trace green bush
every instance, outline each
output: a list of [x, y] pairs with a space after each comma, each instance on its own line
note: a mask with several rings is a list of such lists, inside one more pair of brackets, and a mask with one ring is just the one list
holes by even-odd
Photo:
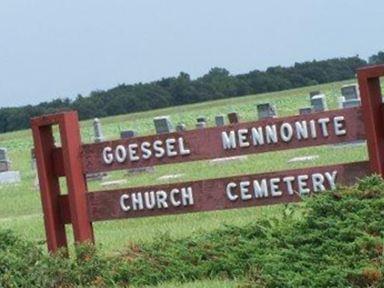
[[241, 287], [384, 287], [384, 181], [375, 175], [362, 180], [354, 187], [340, 189], [305, 199], [304, 205], [291, 205], [281, 206], [282, 214], [270, 219], [261, 219], [244, 227], [227, 226], [213, 232], [199, 235], [187, 239], [175, 240], [165, 235], [146, 245], [131, 244], [124, 253], [117, 256], [105, 256], [91, 246], [77, 247], [77, 257], [66, 258], [60, 254], [53, 256], [46, 255], [41, 247], [36, 244], [23, 241], [8, 231], [0, 231], [0, 287], [86, 287], [137, 286], [152, 285], [168, 281], [184, 282], [210, 278], [239, 279]]

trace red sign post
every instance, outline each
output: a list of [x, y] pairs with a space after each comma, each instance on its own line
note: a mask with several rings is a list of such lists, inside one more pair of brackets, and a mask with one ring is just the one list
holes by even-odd
[[[350, 108], [339, 110], [243, 123], [233, 123], [226, 126], [117, 140], [91, 144], [82, 144], [77, 113], [67, 112], [34, 118], [31, 122], [35, 147], [48, 249], [53, 252], [62, 247], [67, 247], [65, 224], [72, 224], [76, 243], [94, 242], [92, 222], [106, 220], [237, 208], [299, 201], [301, 195], [316, 193], [334, 188], [336, 184], [352, 184], [358, 178], [371, 173], [377, 173], [384, 176], [384, 116], [379, 77], [384, 75], [384, 66], [373, 66], [358, 70], [358, 78], [363, 107]], [[329, 144], [334, 144], [364, 139], [368, 142], [369, 161], [251, 175], [246, 175], [154, 186], [139, 187], [88, 193], [85, 174], [98, 172], [220, 158]], [[55, 124], [59, 127], [61, 146], [56, 148], [52, 128]], [[68, 195], [61, 195], [59, 177], [66, 177]]]

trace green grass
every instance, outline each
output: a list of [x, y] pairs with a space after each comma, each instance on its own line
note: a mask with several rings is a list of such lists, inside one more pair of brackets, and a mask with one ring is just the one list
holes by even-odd
[[[246, 160], [224, 164], [220, 166], [211, 164], [207, 161], [158, 166], [153, 173], [141, 174], [133, 176], [127, 176], [124, 171], [109, 173], [109, 179], [127, 179], [127, 186], [133, 186], [214, 178], [236, 175], [330, 164], [363, 160], [367, 158], [366, 146], [349, 147], [325, 146], [251, 155]], [[133, 129], [138, 131], [140, 135], [154, 134], [153, 117], [161, 115], [170, 115], [174, 124], [181, 122], [185, 123], [188, 129], [193, 129], [198, 116], [204, 115], [208, 118], [209, 126], [214, 126], [214, 115], [237, 111], [242, 121], [256, 120], [256, 103], [271, 102], [277, 106], [279, 116], [295, 115], [300, 107], [309, 106], [309, 91], [319, 90], [326, 94], [329, 109], [336, 109], [341, 86], [354, 80], [278, 92], [247, 96], [170, 108], [101, 119], [103, 131], [107, 139], [118, 139], [120, 129]], [[210, 231], [226, 224], [243, 226], [253, 221], [276, 213], [280, 209], [279, 205], [271, 207], [251, 208], [227, 211], [124, 220], [96, 223], [95, 230], [97, 244], [107, 252], [113, 254], [122, 249], [132, 242], [145, 243], [151, 242], [165, 232], [173, 238], [187, 237], [196, 233]], [[0, 135], [0, 147], [6, 147], [9, 151], [13, 170], [21, 171], [22, 179], [21, 184], [0, 186], [0, 228], [10, 228], [30, 240], [43, 241], [45, 237], [38, 189], [34, 186], [35, 172], [31, 170], [30, 153], [32, 146], [31, 130], [24, 130]], [[92, 120], [81, 122], [81, 130], [83, 142], [92, 142]], [[319, 155], [318, 159], [303, 163], [287, 164], [288, 159], [301, 155]], [[223, 283], [209, 282], [203, 282], [180, 287], [223, 287]], [[159, 177], [168, 174], [183, 174], [183, 177], [169, 181], [159, 181]], [[100, 190], [100, 181], [89, 182], [90, 190]]]
[[300, 205], [289, 204], [280, 208], [277, 214], [259, 218], [245, 225], [229, 225], [203, 233], [195, 233], [189, 236], [175, 238], [163, 234], [159, 235], [149, 243], [132, 243], [122, 251], [114, 255], [108, 254], [90, 245], [77, 246], [77, 257], [49, 256], [33, 242], [22, 239], [11, 232], [0, 229], [0, 287], [148, 287], [235, 287], [239, 288], [262, 287], [320, 287], [384, 287], [384, 216], [384, 180], [375, 175], [363, 179], [351, 187], [343, 187], [311, 197], [305, 197]]

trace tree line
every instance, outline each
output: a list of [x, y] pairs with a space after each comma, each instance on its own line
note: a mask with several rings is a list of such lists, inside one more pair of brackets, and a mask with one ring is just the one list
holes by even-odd
[[29, 118], [45, 114], [68, 110], [77, 110], [81, 120], [97, 117], [103, 117], [193, 103], [259, 93], [276, 91], [349, 79], [355, 77], [356, 69], [368, 64], [377, 64], [384, 63], [384, 51], [371, 56], [367, 61], [358, 56], [343, 58], [336, 58], [319, 61], [309, 61], [301, 63], [296, 63], [292, 66], [286, 67], [277, 66], [268, 68], [264, 71], [254, 70], [246, 74], [232, 75], [224, 68], [213, 68], [206, 74], [196, 79], [191, 79], [189, 74], [182, 72], [176, 77], [171, 77], [148, 83], [139, 83], [130, 85], [122, 84], [105, 91], [99, 90], [91, 92], [89, 96], [78, 95], [73, 101], [68, 98], [55, 100], [48, 102], [43, 102], [37, 105], [28, 105], [20, 107], [12, 107], [0, 108], [0, 133], [29, 128]]

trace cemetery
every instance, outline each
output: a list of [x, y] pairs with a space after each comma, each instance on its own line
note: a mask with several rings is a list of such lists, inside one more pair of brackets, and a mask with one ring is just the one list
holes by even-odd
[[[81, 145], [82, 149], [83, 174], [92, 175], [107, 173], [108, 180], [87, 178], [89, 211], [88, 220], [94, 233], [81, 231], [86, 225], [74, 222], [71, 213], [77, 213], [79, 219], [87, 215], [81, 213], [88, 211], [80, 206], [77, 211], [71, 208], [70, 194], [60, 195], [61, 215], [64, 227], [74, 227], [67, 232], [74, 233], [79, 242], [93, 239], [98, 250], [114, 251], [126, 241], [149, 243], [168, 226], [175, 240], [191, 237], [201, 229], [213, 236], [223, 223], [236, 225], [242, 230], [251, 221], [258, 223], [286, 209], [281, 203], [300, 202], [305, 196], [326, 194], [342, 185], [351, 185], [381, 165], [371, 160], [372, 153], [382, 153], [368, 145], [348, 146], [343, 144], [367, 139], [364, 110], [360, 106], [340, 107], [339, 100], [342, 94], [342, 88], [352, 82], [339, 83], [335, 86], [320, 86], [316, 95], [325, 95], [326, 101], [319, 101], [321, 108], [314, 108], [319, 104], [308, 99], [311, 88], [293, 90], [270, 94], [242, 98], [235, 110], [223, 101], [205, 105], [199, 104], [192, 105], [181, 115], [179, 111], [165, 110], [147, 117], [148, 126], [140, 125], [135, 116], [122, 120], [118, 117], [111, 122], [103, 119], [95, 119], [81, 124], [81, 137], [90, 141]], [[28, 187], [21, 195], [25, 200], [18, 201], [19, 209], [9, 200], [0, 205], [5, 214], [12, 215], [11, 209], [17, 211], [15, 223], [0, 219], [3, 226], [15, 229], [41, 240], [45, 238], [42, 208], [38, 203], [40, 195]], [[21, 154], [3, 138], [0, 142], [0, 146], [7, 147], [9, 163], [24, 175], [21, 179], [22, 187], [35, 176], [30, 163], [32, 142], [19, 142], [27, 148]], [[73, 141], [79, 139], [74, 132], [67, 141], [56, 134], [57, 143], [53, 150], [53, 170], [61, 179], [68, 174], [66, 163], [75, 163], [69, 154], [63, 158], [59, 155], [65, 152], [62, 145], [77, 146]], [[48, 241], [48, 248], [53, 250], [61, 245], [66, 246], [73, 242], [70, 237], [58, 236], [56, 244]], [[0, 191], [4, 193], [6, 199], [21, 189], [11, 184], [1, 184]], [[290, 110], [279, 109], [281, 103], [298, 94], [297, 100], [289, 106]], [[150, 266], [146, 271], [130, 277], [137, 279], [155, 273]], [[126, 171], [143, 168], [145, 172], [127, 177]], [[64, 188], [74, 192], [79, 186], [67, 181]], [[259, 106], [269, 111], [267, 116], [259, 117]], [[26, 213], [35, 213], [36, 217], [18, 217]], [[120, 123], [135, 130], [120, 130]], [[37, 160], [37, 170], [41, 174], [41, 161]], [[245, 110], [246, 106], [254, 109], [244, 112], [232, 112]], [[66, 133], [77, 131], [73, 125]], [[114, 259], [116, 265], [128, 265]], [[336, 144], [340, 147], [336, 150], [329, 147]], [[155, 168], [149, 174], [145, 167]], [[34, 146], [37, 159], [41, 156]], [[99, 221], [123, 219], [125, 220], [101, 222]], [[25, 131], [13, 135], [25, 135]], [[216, 211], [207, 214], [200, 211]], [[299, 113], [305, 108], [307, 113]]]
[[[361, 89], [361, 97], [364, 106], [328, 111], [324, 94], [310, 92], [310, 100], [313, 110], [310, 114], [278, 118], [275, 106], [268, 103], [257, 104], [258, 121], [239, 123], [236, 114], [237, 122], [231, 125], [206, 128], [207, 119], [199, 115], [197, 129], [175, 133], [170, 116], [160, 116], [153, 119], [156, 135], [120, 139], [104, 141], [99, 119], [95, 119], [93, 124], [95, 139], [93, 144], [82, 144], [78, 115], [73, 111], [33, 118], [31, 123], [40, 184], [42, 205], [47, 238], [47, 245], [50, 253], [67, 247], [65, 224], [72, 224], [75, 243], [95, 242], [92, 222], [124, 218], [130, 218], [216, 210], [282, 203], [295, 202], [305, 195], [323, 191], [336, 189], [337, 185], [351, 185], [360, 177], [374, 173], [384, 175], [383, 160], [384, 152], [380, 149], [384, 143], [384, 131], [382, 121], [383, 115], [378, 116], [376, 112], [382, 101], [380, 81], [371, 81], [384, 75], [384, 66], [375, 66], [358, 70], [358, 82], [367, 90]], [[357, 141], [367, 139], [369, 161], [353, 162], [268, 173], [239, 175], [225, 178], [204, 179], [191, 182], [170, 183], [164, 186], [151, 185], [88, 193], [85, 175], [124, 169], [219, 158], [248, 154]], [[59, 125], [61, 142], [61, 147], [55, 147], [51, 125]], [[68, 195], [62, 195], [58, 185], [59, 177], [66, 177]], [[49, 133], [44, 132], [47, 126], [51, 129]], [[228, 118], [234, 117], [230, 112]], [[49, 167], [53, 167], [54, 174]], [[258, 201], [247, 202], [253, 199]]]
[[20, 181], [20, 172], [18, 171], [11, 171], [11, 162], [8, 157], [8, 153], [6, 148], [0, 148], [0, 184], [6, 184], [19, 183]]
[[2, 0], [0, 4], [1, 45], [0, 50], [0, 288], [364, 288], [384, 288], [384, 51], [382, 38], [384, 0], [358, 1], [117, 1], [22, 1]]

